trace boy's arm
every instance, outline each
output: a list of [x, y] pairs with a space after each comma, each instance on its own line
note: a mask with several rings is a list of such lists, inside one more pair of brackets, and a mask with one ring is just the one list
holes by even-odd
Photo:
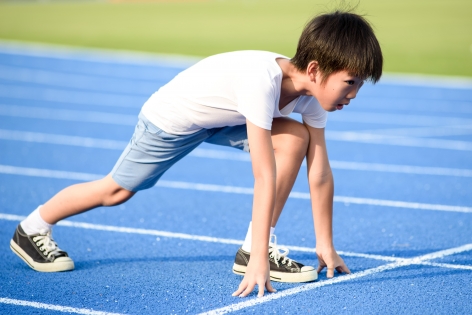
[[252, 239], [250, 260], [244, 277], [237, 291], [233, 292], [233, 296], [239, 296], [244, 297], [251, 293], [257, 283], [259, 291], [258, 296], [263, 296], [265, 287], [270, 292], [274, 292], [270, 282], [268, 252], [270, 225], [275, 202], [275, 192], [276, 174], [275, 159], [271, 137], [271, 131], [258, 127], [247, 120], [247, 128], [253, 172], [255, 181], [254, 186], [254, 192], [252, 218]]
[[305, 124], [310, 134], [310, 141], [307, 156], [307, 163], [308, 177], [315, 230], [316, 240], [316, 251], [319, 261], [318, 273], [327, 266], [327, 277], [330, 278], [334, 276], [334, 268], [339, 272], [351, 273], [342, 259], [336, 252], [334, 248], [332, 232], [333, 205], [334, 189], [334, 182], [328, 158], [324, 133], [324, 128], [314, 128]]

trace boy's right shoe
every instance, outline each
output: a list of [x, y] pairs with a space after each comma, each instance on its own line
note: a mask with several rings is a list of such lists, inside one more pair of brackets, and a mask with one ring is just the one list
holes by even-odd
[[14, 253], [20, 257], [24, 261], [34, 270], [42, 272], [55, 272], [73, 270], [74, 268], [74, 264], [72, 260], [65, 251], [62, 251], [52, 237], [51, 231], [42, 231], [41, 233], [32, 235], [27, 235], [19, 224], [10, 243], [10, 247]]

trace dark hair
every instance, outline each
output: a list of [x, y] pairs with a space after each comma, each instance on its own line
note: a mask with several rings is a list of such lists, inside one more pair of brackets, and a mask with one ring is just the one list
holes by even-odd
[[307, 69], [308, 64], [312, 61], [318, 61], [318, 70], [322, 73], [322, 83], [333, 73], [344, 70], [348, 71], [352, 74], [375, 83], [379, 80], [382, 74], [383, 59], [380, 46], [371, 26], [362, 16], [348, 12], [337, 11], [317, 16], [310, 21], [305, 27], [299, 40], [296, 53], [291, 61], [298, 70], [303, 71]]

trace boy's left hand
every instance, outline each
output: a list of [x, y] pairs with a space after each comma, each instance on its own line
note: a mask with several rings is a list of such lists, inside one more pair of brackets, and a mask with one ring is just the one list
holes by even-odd
[[340, 273], [345, 273], [349, 274], [351, 273], [349, 269], [346, 265], [341, 257], [337, 253], [333, 247], [323, 248], [316, 247], [316, 252], [319, 261], [319, 265], [317, 271], [319, 274], [327, 266], [327, 278], [331, 278], [334, 277], [334, 269]]

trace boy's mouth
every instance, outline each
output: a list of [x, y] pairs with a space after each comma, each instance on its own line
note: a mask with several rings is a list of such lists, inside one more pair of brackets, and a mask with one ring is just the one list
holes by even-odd
[[344, 106], [343, 104], [338, 104], [336, 107], [337, 110], [342, 110]]

